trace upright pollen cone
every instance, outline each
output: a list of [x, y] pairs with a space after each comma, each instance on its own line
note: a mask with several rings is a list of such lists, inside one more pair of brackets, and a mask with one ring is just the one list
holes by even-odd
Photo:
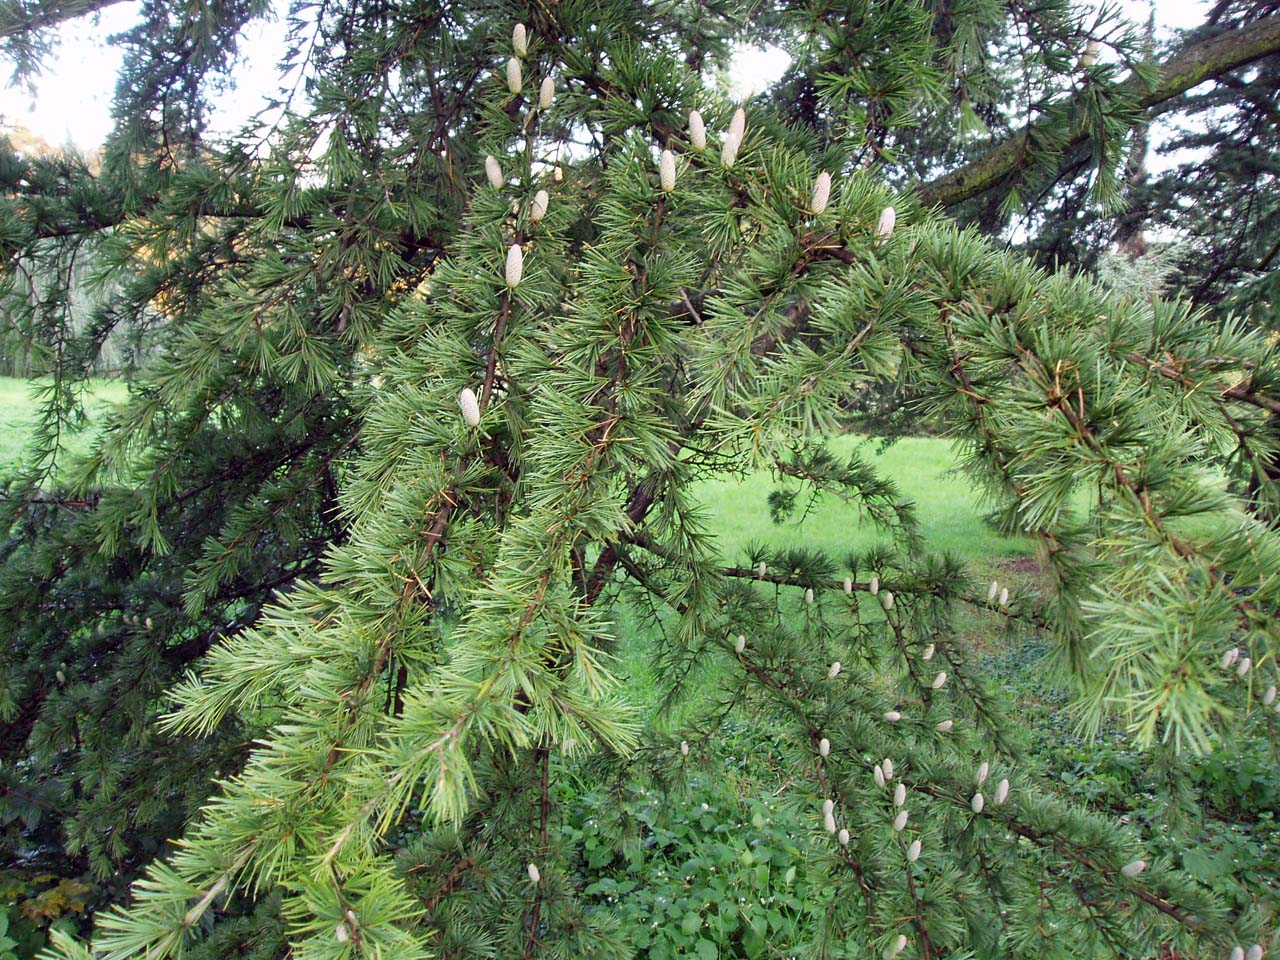
[[731, 132], [725, 137], [721, 147], [721, 165], [725, 168], [731, 168], [736, 161], [737, 155], [741, 145], [742, 137]]
[[675, 189], [676, 179], [676, 168], [674, 156], [670, 150], [662, 150], [659, 168], [661, 191], [669, 193]]
[[843, 587], [844, 591], [847, 595], [851, 595], [853, 591], [853, 582], [851, 577], [845, 577], [843, 583]]
[[513, 29], [512, 40], [514, 52], [518, 57], [522, 57], [526, 56], [528, 52], [527, 39], [527, 32], [524, 23], [516, 23]]
[[1146, 868], [1146, 864], [1144, 860], [1138, 859], [1131, 862], [1122, 867], [1121, 872], [1126, 878], [1132, 879], [1142, 873]]
[[813, 214], [817, 215], [824, 212], [829, 200], [832, 181], [829, 172], [822, 171], [817, 176], [810, 204], [810, 209]]
[[999, 591], [999, 581], [993, 580], [988, 588], [987, 597], [987, 601], [994, 601]]
[[892, 233], [896, 223], [896, 212], [892, 206], [885, 208], [882, 212], [879, 219], [876, 230], [877, 237], [888, 238]]
[[730, 135], [738, 136], [739, 141], [745, 136], [746, 119], [745, 110], [739, 107], [732, 116], [729, 128]]
[[980, 793], [975, 793], [972, 798], [970, 804], [972, 811], [976, 814], [980, 814], [984, 807], [985, 803], [983, 795]]
[[1087, 69], [1093, 66], [1100, 48], [1100, 42], [1096, 40], [1089, 40], [1084, 51], [1081, 56], [1079, 61], [1082, 68]]
[[827, 675], [828, 679], [835, 679], [839, 674], [841, 670], [841, 663], [838, 661], [834, 661], [830, 667]]
[[520, 94], [522, 90], [522, 70], [520, 62], [516, 57], [510, 57], [506, 66], [506, 80], [509, 91], [514, 95]]
[[496, 189], [501, 189], [504, 184], [504, 178], [502, 170], [498, 160], [492, 154], [485, 157], [485, 169], [488, 180], [492, 187]]
[[508, 287], [513, 289], [517, 287], [521, 281], [523, 273], [523, 256], [519, 244], [512, 244], [508, 251], [505, 268], [505, 280]]
[[540, 872], [536, 864], [530, 862], [527, 867], [527, 871], [530, 881], [535, 884], [540, 883]]
[[1006, 778], [1000, 781], [997, 787], [995, 798], [996, 805], [1001, 805], [1005, 803], [1009, 794], [1010, 785], [1009, 780]]
[[1001, 589], [998, 599], [999, 605], [1003, 607], [1008, 605], [1009, 595], [1009, 591], [1007, 587]]
[[530, 221], [536, 223], [541, 221], [545, 216], [549, 203], [549, 197], [548, 192], [544, 189], [540, 189], [535, 195], [530, 204], [529, 211], [529, 217]]
[[459, 403], [463, 418], [469, 427], [475, 428], [479, 425], [481, 416], [477, 396], [471, 388], [463, 388], [459, 395]]
[[822, 738], [819, 742], [819, 746], [818, 751], [821, 757], [827, 757], [830, 752], [830, 742], [828, 738]]
[[746, 641], [745, 635], [739, 634], [735, 642], [735, 653], [741, 654], [745, 651]]
[[706, 132], [705, 123], [700, 113], [696, 109], [690, 111], [688, 122], [689, 141], [692, 148], [698, 151], [704, 150], [706, 146]]
[[938, 673], [932, 682], [931, 687], [936, 690], [942, 688], [946, 682], [947, 678], [947, 673], [944, 671]]
[[879, 594], [880, 582], [878, 575], [874, 575], [870, 578], [869, 585], [869, 591], [872, 596]]
[[909, 845], [906, 856], [909, 862], [916, 862], [920, 857], [922, 845], [920, 840], [916, 839]]
[[555, 89], [555, 83], [553, 77], [548, 74], [541, 82], [539, 94], [539, 109], [546, 110], [550, 108], [554, 99]]

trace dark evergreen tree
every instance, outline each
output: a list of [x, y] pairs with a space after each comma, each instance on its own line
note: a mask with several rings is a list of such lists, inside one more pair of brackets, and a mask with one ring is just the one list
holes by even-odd
[[[276, 126], [221, 145], [206, 141], [202, 80], [232, 64], [235, 32], [261, 5], [210, 4], [194, 19], [148, 4], [121, 82], [121, 125], [101, 172], [9, 158], [1, 233], [11, 279], [28, 261], [90, 244], [119, 290], [79, 340], [30, 288], [10, 286], [17, 324], [43, 331], [55, 375], [34, 470], [11, 484], [0, 590], [7, 849], [124, 879], [146, 872], [96, 923], [91, 951], [57, 934], [62, 957], [277, 955], [299, 956], [632, 956], [636, 935], [581, 886], [581, 852], [562, 839], [561, 781], [588, 783], [608, 843], [633, 852], [640, 843], [612, 785], [650, 781], [678, 793], [681, 774], [715, 751], [723, 703], [682, 736], [657, 732], [611, 671], [620, 621], [631, 604], [660, 609], [668, 629], [656, 655], [675, 693], [708, 662], [725, 665], [724, 702], [771, 718], [826, 886], [824, 920], [787, 942], [754, 927], [742, 948], [826, 956], [1107, 955], [1219, 949], [1258, 937], [1266, 910], [1235, 918], [1121, 827], [1066, 804], [1020, 767], [1007, 723], [954, 636], [957, 611], [968, 606], [1042, 625], [1086, 723], [1122, 722], [1138, 743], [1196, 751], [1252, 722], [1274, 733], [1278, 537], [1220, 485], [1221, 471], [1274, 459], [1267, 416], [1280, 406], [1275, 349], [1262, 334], [1163, 302], [1135, 302], [996, 250], [860, 168], [894, 148], [892, 131], [1000, 79], [978, 51], [1039, 28], [1046, 79], [1076, 70], [1072, 15], [1054, 6], [1005, 30], [1006, 9], [847, 5], [561, 3], [329, 4], [294, 11], [306, 93]], [[922, 416], [956, 438], [1007, 528], [1034, 536], [1050, 583], [1042, 595], [1011, 596], [925, 543], [891, 479], [827, 449], [867, 389], [891, 381], [918, 398]], [[883, 547], [849, 558], [803, 548], [723, 558], [692, 489], [696, 480], [757, 470], [859, 503], [885, 532]], [[1078, 142], [1093, 142], [1098, 183], [1118, 185], [1123, 155], [1099, 139], [1140, 119], [1135, 81], [1090, 65], [1083, 121], [1074, 101], [1041, 103], [1031, 152], [1000, 145], [986, 162], [1049, 170]], [[55, 482], [54, 458], [96, 339], [120, 324], [151, 335], [157, 350], [88, 456]], [[739, 110], [707, 85], [738, 36], [794, 45], [793, 93]], [[1238, 66], [1220, 43], [1179, 54], [1221, 71]]]

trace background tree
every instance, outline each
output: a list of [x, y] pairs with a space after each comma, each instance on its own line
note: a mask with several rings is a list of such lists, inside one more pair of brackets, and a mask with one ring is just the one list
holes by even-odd
[[[952, 559], [930, 555], [891, 483], [823, 448], [865, 388], [892, 379], [925, 404], [921, 414], [963, 440], [1009, 527], [1036, 535], [1051, 581], [1044, 597], [989, 598], [999, 613], [1043, 623], [1093, 722], [1118, 714], [1140, 740], [1203, 748], [1266, 688], [1273, 658], [1272, 537], [1220, 490], [1211, 469], [1267, 463], [1275, 361], [1263, 337], [1162, 304], [1133, 305], [999, 254], [850, 168], [889, 154], [891, 131], [999, 79], [975, 50], [1009, 43], [1004, 11], [921, 13], [901, 4], [862, 17], [780, 7], [752, 20], [761, 35], [797, 42], [796, 107], [822, 135], [784, 124], [793, 108], [753, 107], [741, 141], [728, 145], [734, 110], [701, 82], [724, 63], [745, 12], [730, 4], [635, 17], [628, 4], [325, 6], [294, 24], [308, 94], [278, 127], [223, 146], [205, 142], [201, 78], [228, 65], [236, 28], [262, 8], [213, 5], [198, 22], [149, 6], [122, 84], [121, 132], [102, 167], [32, 186], [39, 163], [15, 161], [6, 215], [11, 271], [39, 252], [91, 242], [122, 287], [94, 328], [151, 329], [159, 352], [66, 490], [48, 491], [54, 452], [94, 341], [50, 336], [55, 376], [36, 471], [11, 488], [12, 534], [3, 574], [11, 848], [126, 878], [188, 820], [188, 844], [135, 888], [129, 912], [102, 915], [96, 948], [108, 956], [157, 955], [251, 939], [270, 954], [281, 930], [300, 955], [451, 953], [628, 955], [636, 940], [577, 884], [579, 851], [556, 840], [568, 814], [553, 785], [578, 776], [600, 791], [607, 843], [634, 850], [635, 826], [603, 788], [657, 778], [715, 748], [714, 715], [681, 743], [645, 730], [607, 668], [620, 609], [650, 602], [671, 617], [665, 675], [686, 679], [714, 657], [733, 667], [725, 700], [774, 717], [830, 895], [802, 945], [818, 951], [950, 950], [1127, 952], [1139, 945], [1227, 943], [1221, 912], [1166, 864], [1146, 861], [1132, 839], [1020, 778], [1000, 717], [952, 636], [954, 611], [987, 595]], [[872, 556], [834, 559], [809, 550], [723, 559], [701, 521], [691, 481], [755, 468], [860, 501], [890, 537]], [[1138, 118], [1118, 70], [1089, 67], [1093, 137]], [[1045, 170], [1076, 141], [1072, 108], [1046, 95], [1032, 157]], [[202, 673], [179, 684], [169, 721], [154, 724], [162, 691], [201, 657]], [[865, 72], [806, 71], [890, 49]], [[233, 777], [194, 821], [212, 774]], [[897, 783], [910, 791], [909, 829], [898, 827]], [[713, 130], [705, 147], [687, 118], [696, 106]], [[1104, 183], [1124, 154], [1097, 148]], [[836, 173], [833, 201], [814, 185], [822, 169]], [[252, 919], [213, 924], [212, 905]], [[1247, 938], [1267, 919], [1265, 911], [1240, 919]], [[512, 48], [513, 23], [527, 23], [526, 49]], [[892, 200], [903, 228], [877, 225]]]

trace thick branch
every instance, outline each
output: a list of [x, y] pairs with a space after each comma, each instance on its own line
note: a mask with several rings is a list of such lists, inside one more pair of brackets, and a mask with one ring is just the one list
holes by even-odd
[[[1273, 15], [1236, 30], [1226, 31], [1210, 39], [1186, 47], [1158, 67], [1158, 78], [1150, 88], [1138, 75], [1131, 76], [1119, 86], [1119, 94], [1131, 96], [1139, 109], [1148, 109], [1171, 99], [1205, 81], [1280, 51], [1280, 15]], [[919, 193], [923, 204], [950, 207], [983, 193], [1008, 178], [1024, 164], [1029, 144], [1050, 125], [1044, 121], [1028, 126], [998, 144], [983, 156], [923, 186]], [[1078, 125], [1064, 146], [1064, 152], [1088, 140], [1087, 131]]]

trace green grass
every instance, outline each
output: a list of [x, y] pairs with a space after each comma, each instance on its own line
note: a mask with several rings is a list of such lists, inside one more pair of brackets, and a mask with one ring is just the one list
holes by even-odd
[[[1034, 551], [1030, 538], [1002, 536], [982, 520], [988, 509], [971, 479], [957, 469], [957, 453], [949, 440], [925, 437], [902, 439], [881, 453], [876, 438], [845, 437], [833, 443], [834, 453], [846, 456], [855, 450], [883, 476], [895, 481], [903, 498], [913, 500], [926, 550], [953, 553], [986, 577], [996, 559], [1030, 555]], [[716, 532], [720, 555], [727, 563], [744, 562], [749, 545], [760, 544], [779, 549], [794, 546], [824, 550], [839, 564], [847, 557], [889, 540], [890, 535], [837, 496], [821, 495], [806, 512], [803, 500], [794, 521], [775, 524], [770, 517], [767, 498], [778, 482], [766, 472], [747, 477], [703, 482], [696, 492], [706, 507], [706, 527]], [[618, 639], [616, 667], [633, 702], [655, 706], [665, 694], [665, 685], [652, 660], [663, 624], [653, 624], [625, 603], [615, 610], [615, 634]], [[707, 703], [696, 692], [662, 714], [657, 726], [673, 730], [694, 718]], [[988, 613], [963, 611], [957, 627], [961, 633], [988, 633], [993, 629]], [[690, 679], [688, 689], [713, 690], [722, 665], [712, 662]], [[999, 579], [1018, 590], [1023, 577], [1002, 569]], [[875, 617], [878, 607], [866, 614]]]
[[[905, 438], [878, 454], [878, 439], [849, 437], [835, 441], [833, 451], [846, 456], [855, 449], [883, 476], [895, 481], [902, 495], [914, 502], [926, 548], [934, 552], [950, 552], [968, 560], [983, 560], [995, 556], [1031, 554], [1030, 539], [1003, 537], [981, 520], [988, 510], [970, 478], [956, 470], [956, 453], [949, 440], [927, 437]], [[849, 505], [832, 495], [822, 496], [800, 522], [772, 523], [766, 500], [776, 481], [762, 472], [747, 479], [706, 482], [699, 491], [708, 510], [709, 526], [719, 534], [724, 558], [738, 560], [748, 543], [761, 543], [778, 548], [797, 543], [825, 551], [838, 560], [850, 553], [860, 553], [887, 537]], [[797, 519], [806, 512], [798, 508]]]
[[[39, 399], [37, 393], [41, 386], [47, 386], [48, 381], [6, 377], [0, 377], [0, 476], [10, 475], [29, 459], [32, 431], [39, 418]], [[92, 437], [94, 427], [109, 406], [124, 400], [127, 394], [127, 386], [123, 381], [99, 379], [91, 382], [85, 402], [86, 419], [77, 430], [63, 438], [66, 451], [79, 452], [86, 450]]]

